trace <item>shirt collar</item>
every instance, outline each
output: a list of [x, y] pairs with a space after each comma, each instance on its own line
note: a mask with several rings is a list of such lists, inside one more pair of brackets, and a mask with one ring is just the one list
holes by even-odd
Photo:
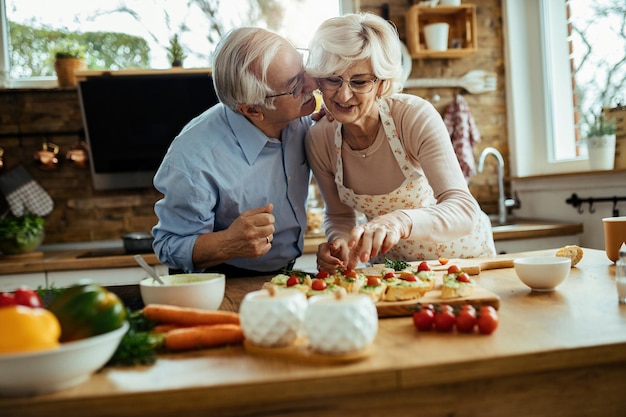
[[234, 111], [227, 107], [225, 107], [228, 121], [235, 136], [235, 138], [242, 150], [249, 164], [252, 164], [260, 154], [262, 150], [268, 142], [272, 142], [281, 143], [276, 139], [269, 138], [259, 129], [244, 116], [240, 113]]

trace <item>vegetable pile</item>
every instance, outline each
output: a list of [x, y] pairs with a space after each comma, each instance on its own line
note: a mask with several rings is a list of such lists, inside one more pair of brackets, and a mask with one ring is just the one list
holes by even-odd
[[222, 311], [215, 311], [156, 304], [149, 304], [139, 311], [128, 312], [130, 328], [108, 365], [123, 365], [150, 364], [155, 362], [157, 353], [162, 352], [173, 352], [241, 344], [244, 338], [237, 313]]

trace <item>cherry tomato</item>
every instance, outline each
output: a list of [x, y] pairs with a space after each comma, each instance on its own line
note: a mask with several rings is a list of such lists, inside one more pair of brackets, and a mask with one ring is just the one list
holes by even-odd
[[466, 283], [470, 283], [471, 281], [470, 276], [465, 272], [461, 272], [457, 275], [456, 279], [457, 281]]
[[353, 270], [348, 270], [350, 269], [346, 270], [343, 273], [344, 276], [350, 278], [357, 278], [357, 272]]
[[375, 276], [368, 276], [367, 279], [367, 286], [374, 286], [381, 285], [381, 280], [379, 277]]
[[478, 329], [481, 334], [491, 334], [497, 329], [498, 325], [498, 317], [496, 312], [494, 308], [490, 306], [483, 306], [480, 310], [479, 316], [477, 320]]
[[327, 283], [322, 279], [314, 279], [311, 285], [312, 290], [321, 291], [326, 289], [327, 287]]
[[6, 292], [2, 292], [1, 294], [0, 292], [0, 307], [17, 305], [14, 294]]
[[389, 272], [384, 275], [385, 280], [386, 279], [392, 279], [396, 277], [395, 273], [393, 272]]
[[33, 308], [40, 307], [44, 307], [41, 299], [37, 292], [31, 289], [24, 287], [20, 287], [14, 291], [14, 295], [16, 304], [25, 306]]
[[449, 259], [444, 257], [441, 257], [438, 259], [440, 264], [442, 265], [446, 265], [449, 261]]
[[435, 309], [433, 305], [434, 304], [427, 303], [425, 304], [420, 304], [420, 308], [423, 309], [429, 309], [433, 311], [434, 313]]
[[480, 315], [492, 315], [496, 317], [497, 317], [497, 313], [495, 308], [493, 306], [487, 305], [482, 305], [479, 311]]
[[470, 305], [464, 305], [460, 310], [458, 315], [456, 317], [456, 326], [458, 331], [464, 333], [472, 333], [475, 327], [477, 319], [476, 314], [476, 310]]
[[458, 265], [450, 265], [452, 266], [448, 267], [447, 273], [450, 274], [456, 274], [462, 271]]
[[418, 330], [423, 331], [430, 331], [433, 327], [435, 315], [434, 310], [426, 308], [422, 308], [422, 309], [413, 313], [413, 321], [414, 325]]
[[425, 271], [431, 271], [431, 269], [429, 265], [426, 261], [422, 261], [418, 266], [417, 270], [418, 272]]
[[316, 274], [316, 278], [322, 278], [320, 279], [328, 278], [330, 275], [329, 271], [321, 270]]
[[403, 272], [402, 274], [401, 272], [400, 278], [406, 281], [411, 282], [417, 282], [417, 278], [414, 274], [405, 272]]
[[296, 285], [300, 283], [299, 277], [295, 275], [291, 275], [286, 282], [286, 286], [289, 287]]
[[434, 325], [436, 330], [442, 332], [448, 332], [452, 331], [454, 327], [456, 322], [456, 318], [452, 307], [445, 304], [440, 306], [438, 310], [435, 314], [434, 321]]

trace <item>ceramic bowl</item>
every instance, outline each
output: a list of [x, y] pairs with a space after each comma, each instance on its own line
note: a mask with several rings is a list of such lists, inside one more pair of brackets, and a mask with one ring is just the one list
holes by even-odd
[[309, 304], [305, 316], [305, 331], [311, 348], [315, 351], [323, 354], [336, 355], [348, 354], [361, 351], [374, 341], [378, 328], [378, 316], [376, 308], [373, 302], [366, 294], [343, 294], [340, 298], [334, 294], [313, 296], [309, 300]]
[[62, 390], [79, 384], [87, 380], [91, 374], [97, 371], [108, 362], [115, 352], [122, 338], [129, 328], [129, 324], [125, 322], [122, 327], [107, 333], [76, 341], [61, 344], [59, 348], [35, 352], [8, 354], [0, 354], [0, 396], [21, 396], [42, 394]]
[[160, 284], [152, 278], [147, 278], [140, 281], [140, 293], [144, 304], [163, 304], [211, 310], [218, 310], [224, 298], [225, 288], [225, 275], [217, 273], [193, 273], [191, 274], [184, 274], [166, 275], [159, 277], [164, 281], [165, 285]]
[[279, 290], [272, 292], [265, 289], [248, 293], [242, 301], [239, 312], [242, 329], [247, 340], [256, 345], [264, 347], [280, 347], [289, 345], [302, 335], [304, 318], [307, 307], [307, 298], [301, 291], [290, 289]]
[[518, 258], [514, 260], [514, 265], [515, 271], [519, 279], [526, 285], [535, 291], [549, 291], [553, 290], [567, 278], [570, 272], [571, 266], [571, 258], [552, 256], [540, 256], [534, 257]]

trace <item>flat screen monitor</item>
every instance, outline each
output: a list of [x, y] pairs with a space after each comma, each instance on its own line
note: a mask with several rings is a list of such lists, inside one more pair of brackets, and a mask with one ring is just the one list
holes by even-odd
[[171, 142], [187, 122], [218, 102], [210, 73], [186, 73], [148, 75], [116, 75], [91, 77], [77, 83], [85, 133], [89, 149], [90, 165], [94, 189], [99, 190], [153, 187], [152, 180]]

